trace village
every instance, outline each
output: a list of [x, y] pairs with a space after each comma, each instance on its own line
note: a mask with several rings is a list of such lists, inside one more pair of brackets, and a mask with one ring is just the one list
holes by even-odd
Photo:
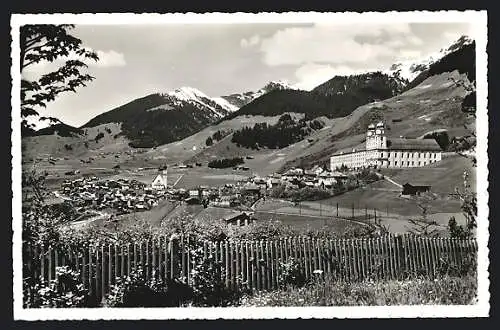
[[106, 210], [118, 214], [146, 211], [152, 209], [165, 199], [185, 203], [189, 205], [199, 205], [223, 208], [234, 208], [240, 210], [248, 210], [260, 199], [270, 195], [273, 189], [279, 187], [292, 191], [307, 187], [328, 190], [337, 184], [341, 184], [349, 178], [348, 174], [337, 171], [333, 172], [326, 170], [320, 166], [316, 166], [311, 169], [292, 168], [282, 174], [275, 173], [268, 176], [261, 177], [255, 175], [239, 181], [211, 187], [202, 185], [188, 189], [174, 187], [173, 183], [168, 182], [168, 171], [166, 167], [160, 167], [156, 176], [149, 185], [143, 182], [121, 178], [115, 179], [100, 179], [95, 176], [85, 176], [72, 180], [65, 180], [62, 184], [60, 190], [53, 192], [57, 196], [72, 203], [78, 211], [95, 210]]

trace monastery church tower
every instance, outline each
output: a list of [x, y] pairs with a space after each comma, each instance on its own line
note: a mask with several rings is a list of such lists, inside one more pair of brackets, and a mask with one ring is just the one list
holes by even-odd
[[375, 125], [371, 123], [368, 127], [366, 139], [366, 150], [383, 149], [387, 149], [387, 139], [385, 133], [385, 126], [383, 122], [379, 122]]

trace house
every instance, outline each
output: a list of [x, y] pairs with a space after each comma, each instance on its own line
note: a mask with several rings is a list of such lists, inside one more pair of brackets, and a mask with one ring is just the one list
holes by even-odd
[[310, 170], [305, 170], [304, 173], [304, 177], [309, 178], [315, 178], [317, 175], [314, 171]]
[[222, 218], [226, 224], [242, 226], [243, 225], [247, 225], [253, 221], [252, 217], [253, 213], [254, 212], [235, 212], [226, 216]]
[[167, 171], [168, 170], [164, 169], [154, 178], [151, 185], [152, 189], [157, 190], [165, 190], [167, 187]]
[[267, 179], [267, 186], [270, 190], [271, 189], [280, 185], [281, 183], [280, 179], [272, 177]]
[[283, 174], [283, 177], [288, 180], [290, 180], [302, 177], [304, 174], [304, 170], [300, 168], [294, 168], [290, 169]]
[[324, 168], [319, 165], [316, 165], [310, 170], [317, 176], [324, 172], [325, 170]]
[[264, 189], [264, 191], [267, 187], [267, 183], [265, 179], [263, 178], [254, 178], [253, 181], [253, 183], [259, 187], [260, 189]]
[[200, 195], [200, 191], [197, 189], [192, 189], [190, 190], [189, 191], [189, 197], [199, 197]]
[[333, 177], [336, 181], [337, 182], [344, 182], [348, 179], [348, 175], [345, 174], [337, 171], [332, 171], [334, 172], [325, 172], [327, 173], [327, 177]]
[[404, 183], [402, 191], [402, 195], [414, 195], [412, 196], [419, 195], [425, 192], [429, 192], [431, 187], [430, 185], [417, 184], [413, 185], [409, 183]]

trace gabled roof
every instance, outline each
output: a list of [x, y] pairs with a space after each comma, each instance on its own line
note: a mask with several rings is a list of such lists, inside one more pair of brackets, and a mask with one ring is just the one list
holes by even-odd
[[408, 187], [431, 187], [431, 184], [428, 182], [422, 182], [414, 183], [416, 182], [410, 183], [406, 182], [408, 183], [403, 184], [403, 187], [407, 186]]
[[243, 189], [246, 190], [260, 190], [260, 187], [258, 185], [254, 184], [250, 183], [252, 184], [247, 184], [243, 186]]
[[398, 150], [413, 150], [420, 151], [418, 150], [427, 151], [440, 151], [442, 150], [438, 143], [433, 139], [417, 139], [395, 138], [389, 139], [387, 144], [389, 149]]

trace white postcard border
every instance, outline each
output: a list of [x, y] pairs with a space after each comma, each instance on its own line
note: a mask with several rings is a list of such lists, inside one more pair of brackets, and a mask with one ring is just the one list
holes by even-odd
[[[12, 108], [12, 188], [13, 267], [14, 273], [13, 288], [14, 320], [94, 320], [183, 319], [265, 319], [284, 318], [288, 319], [305, 318], [405, 318], [428, 317], [487, 317], [489, 313], [489, 279], [488, 272], [489, 262], [488, 255], [489, 225], [488, 190], [488, 161], [487, 146], [488, 140], [487, 89], [487, 11], [431, 11], [397, 12], [393, 11], [382, 13], [369, 12], [365, 13], [320, 13], [314, 12], [292, 13], [217, 13], [197, 14], [193, 13], [147, 14], [13, 14], [11, 18], [12, 48], [11, 52], [12, 64], [11, 70], [12, 86], [11, 102]], [[477, 230], [478, 250], [478, 304], [466, 306], [367, 306], [345, 307], [246, 307], [224, 308], [153, 308], [37, 309], [22, 309], [22, 281], [21, 164], [21, 120], [20, 113], [19, 26], [26, 24], [61, 24], [65, 23], [95, 25], [140, 24], [215, 24], [226, 23], [234, 24], [257, 23], [325, 23], [346, 24], [376, 22], [388, 23], [423, 22], [467, 22], [475, 26], [474, 37], [476, 44], [477, 110], [477, 190], [478, 222]]]

